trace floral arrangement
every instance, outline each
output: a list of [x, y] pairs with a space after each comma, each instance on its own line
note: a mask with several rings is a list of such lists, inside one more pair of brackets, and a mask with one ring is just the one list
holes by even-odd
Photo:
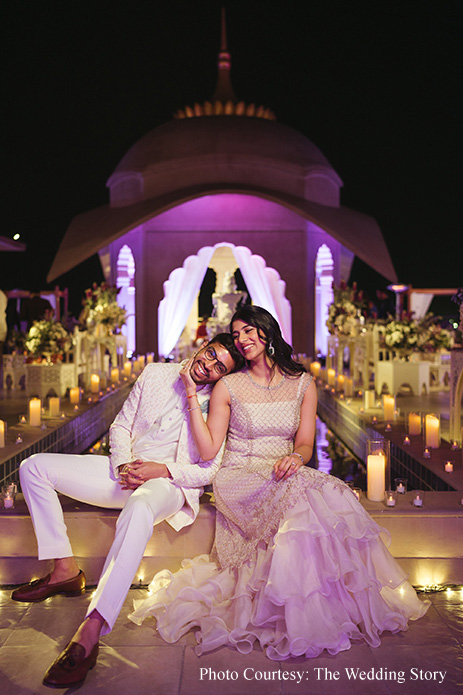
[[363, 322], [364, 322], [367, 303], [362, 291], [358, 290], [355, 282], [351, 288], [346, 283], [342, 282], [339, 287], [333, 286], [334, 299], [329, 308], [328, 318], [326, 324], [331, 335], [354, 336]]
[[459, 315], [460, 313], [459, 327], [457, 332], [458, 334], [455, 341], [460, 347], [463, 342], [463, 288], [459, 288], [456, 293], [456, 294], [451, 297], [452, 301], [459, 305]]
[[103, 326], [110, 332], [119, 330], [126, 323], [126, 310], [118, 305], [117, 298], [120, 288], [109, 286], [104, 282], [99, 286], [95, 282], [91, 288], [85, 291], [84, 307], [80, 319], [87, 329], [92, 331], [99, 326]]
[[429, 314], [419, 321], [413, 319], [411, 313], [403, 312], [401, 319], [389, 321], [380, 328], [382, 346], [396, 352], [403, 357], [407, 357], [414, 352], [422, 352], [433, 353], [445, 350], [450, 350], [453, 346], [455, 332], [442, 326], [442, 318]]
[[407, 356], [416, 350], [418, 342], [419, 332], [418, 322], [412, 319], [410, 314], [403, 312], [402, 317], [398, 319], [391, 320], [382, 327], [381, 333], [383, 346], [393, 351], [397, 352], [402, 356]]
[[436, 317], [432, 314], [429, 314], [419, 322], [419, 333], [417, 345], [417, 349], [422, 352], [433, 353], [452, 349], [455, 335], [454, 331], [442, 326], [443, 317]]
[[35, 357], [48, 356], [52, 358], [61, 358], [70, 348], [72, 344], [72, 338], [68, 332], [61, 323], [53, 320], [41, 320], [34, 322], [29, 330], [25, 343], [25, 347], [29, 353]]

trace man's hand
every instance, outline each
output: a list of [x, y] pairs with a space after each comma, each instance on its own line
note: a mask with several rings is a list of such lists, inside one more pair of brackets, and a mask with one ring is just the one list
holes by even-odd
[[122, 479], [120, 482], [122, 489], [136, 489], [145, 482], [150, 479], [163, 478], [171, 478], [170, 473], [166, 465], [152, 461], [145, 461], [137, 460], [129, 464], [124, 465], [120, 473]]

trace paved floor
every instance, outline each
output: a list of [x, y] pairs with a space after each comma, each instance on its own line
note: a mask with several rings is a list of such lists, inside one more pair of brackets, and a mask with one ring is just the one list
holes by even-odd
[[[457, 591], [429, 595], [432, 603], [426, 615], [419, 621], [411, 624], [407, 632], [396, 635], [384, 634], [381, 647], [374, 649], [362, 644], [333, 657], [327, 654], [313, 660], [295, 659], [283, 662], [271, 662], [259, 651], [243, 656], [228, 648], [222, 648], [206, 656], [197, 657], [194, 652], [195, 637], [191, 632], [174, 645], [167, 645], [156, 635], [154, 619], [149, 619], [139, 628], [126, 618], [132, 600], [140, 595], [141, 591], [131, 590], [113, 632], [101, 640], [101, 650], [96, 668], [91, 671], [79, 691], [82, 695], [258, 695], [287, 695], [301, 693], [339, 695], [429, 695], [460, 695], [463, 691], [463, 592]], [[10, 601], [9, 591], [1, 590], [0, 596], [0, 692], [4, 695], [26, 695], [50, 693], [50, 689], [41, 684], [43, 673], [65, 645], [80, 622], [90, 599], [90, 591], [78, 598], [54, 597], [40, 604], [21, 604]]]

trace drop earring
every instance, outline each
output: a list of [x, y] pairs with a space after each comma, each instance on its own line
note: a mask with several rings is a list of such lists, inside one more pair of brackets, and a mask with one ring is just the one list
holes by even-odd
[[271, 341], [270, 342], [268, 346], [268, 355], [271, 357], [273, 357], [275, 353], [275, 350]]

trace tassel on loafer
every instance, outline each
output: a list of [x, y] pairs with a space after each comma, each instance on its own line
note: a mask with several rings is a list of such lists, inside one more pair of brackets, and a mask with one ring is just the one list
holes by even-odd
[[86, 658], [85, 655], [85, 650], [83, 646], [75, 642], [70, 642], [46, 672], [42, 682], [45, 686], [56, 688], [65, 688], [82, 684], [83, 683], [89, 671], [96, 665], [99, 648], [98, 642]]
[[31, 602], [40, 602], [53, 595], [62, 594], [66, 596], [77, 596], [85, 593], [86, 583], [85, 575], [81, 570], [77, 576], [66, 581], [52, 584], [49, 584], [51, 573], [40, 579], [35, 580], [26, 585], [14, 590], [11, 595], [11, 598], [16, 601]]

